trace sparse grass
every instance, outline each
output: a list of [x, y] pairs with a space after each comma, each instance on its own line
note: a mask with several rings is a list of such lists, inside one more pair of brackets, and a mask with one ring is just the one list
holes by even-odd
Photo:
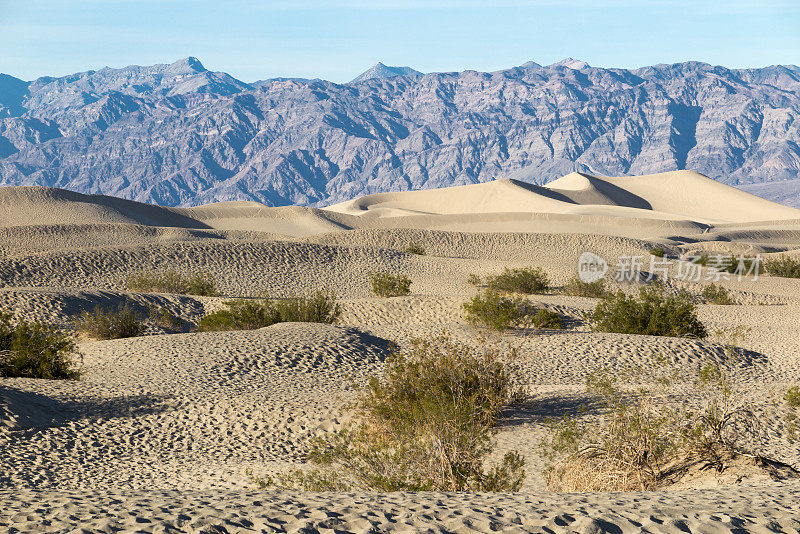
[[683, 291], [673, 295], [667, 293], [658, 286], [640, 288], [638, 297], [631, 297], [620, 291], [614, 295], [604, 298], [589, 316], [596, 331], [661, 336], [704, 338], [708, 331], [696, 315], [696, 307], [691, 295]]
[[314, 322], [331, 324], [337, 321], [341, 313], [341, 306], [337, 302], [335, 294], [331, 290], [324, 289], [316, 292], [308, 297], [295, 297], [274, 301], [266, 298], [257, 300], [238, 299], [225, 303], [227, 308], [208, 314], [199, 321], [197, 329], [201, 331], [250, 330], [266, 327], [281, 322]]
[[82, 360], [82, 355], [78, 352], [76, 344], [70, 335], [58, 328], [38, 322], [31, 323], [24, 321], [19, 322], [16, 326], [12, 326], [10, 314], [0, 311], [0, 377], [17, 377], [47, 379], [78, 379], [81, 374], [80, 365], [76, 360]]
[[665, 256], [665, 250], [661, 248], [655, 247], [648, 250], [648, 253], [653, 256], [657, 257], [662, 258]]
[[136, 313], [128, 303], [122, 304], [115, 310], [104, 310], [97, 306], [93, 312], [83, 311], [74, 321], [75, 326], [78, 331], [86, 334], [95, 339], [104, 340], [141, 336], [144, 332], [143, 317]]
[[411, 243], [405, 248], [405, 252], [412, 254], [419, 255], [426, 255], [426, 251], [424, 247], [417, 243]]
[[720, 305], [732, 305], [736, 303], [727, 289], [720, 285], [717, 285], [712, 283], [704, 287], [701, 293], [702, 298], [709, 303]]
[[602, 279], [590, 283], [582, 281], [576, 276], [568, 281], [561, 290], [564, 295], [597, 298], [601, 298], [607, 296], [608, 292], [606, 288], [605, 281]]
[[530, 294], [541, 293], [547, 291], [549, 287], [549, 280], [545, 272], [540, 267], [530, 268], [505, 269], [501, 274], [487, 277], [486, 281], [488, 288], [493, 290], [514, 293]]
[[780, 258], [766, 261], [763, 266], [767, 273], [777, 277], [792, 278], [800, 278], [800, 259], [795, 259], [785, 256]]
[[462, 305], [465, 312], [465, 320], [477, 328], [487, 328], [495, 331], [502, 332], [517, 327], [533, 326], [537, 328], [559, 329], [563, 327], [561, 317], [556, 313], [543, 309], [537, 308], [521, 298], [508, 298], [492, 290], [487, 290], [482, 293], [479, 293], [470, 300]]
[[410, 293], [411, 280], [407, 276], [385, 272], [375, 272], [370, 274], [371, 287], [374, 295], [381, 297], [391, 297], [404, 296]]
[[214, 296], [218, 295], [216, 284], [212, 275], [204, 272], [193, 273], [185, 276], [173, 270], [168, 270], [161, 273], [154, 273], [142, 272], [129, 275], [126, 279], [126, 287], [132, 291], [155, 292], [198, 295], [199, 296]]
[[[599, 406], [602, 416], [590, 419], [567, 418], [551, 424], [551, 435], [544, 441], [544, 451], [551, 463], [547, 473], [548, 486], [555, 491], [642, 491], [663, 488], [677, 481], [691, 468], [707, 469], [711, 468], [722, 469], [726, 462], [748, 451], [744, 450], [745, 437], [759, 434], [763, 426], [753, 410], [746, 391], [737, 389], [725, 369], [716, 363], [709, 363], [701, 368], [688, 390], [677, 388], [675, 370], [660, 361], [651, 366], [622, 372], [601, 371], [590, 376], [586, 388]], [[621, 387], [625, 382], [645, 384], [634, 390]]]
[[[453, 342], [445, 335], [436, 338], [412, 341], [411, 349], [392, 355], [384, 376], [371, 378], [355, 406], [356, 423], [313, 442], [307, 459], [316, 467], [306, 471], [295, 471], [278, 478], [278, 484], [313, 491], [518, 491], [524, 479], [524, 460], [517, 451], [507, 453], [502, 460], [486, 468], [486, 459], [494, 448], [495, 425], [503, 409], [521, 396], [514, 377], [513, 354], [503, 355], [495, 348], [485, 346], [478, 349]], [[275, 479], [253, 479], [262, 486], [275, 484]]]

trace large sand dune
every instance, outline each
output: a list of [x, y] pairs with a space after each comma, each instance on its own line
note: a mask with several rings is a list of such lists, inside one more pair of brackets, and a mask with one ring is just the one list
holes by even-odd
[[[325, 494], [256, 489], [248, 472], [264, 476], [303, 465], [308, 441], [343, 425], [356, 392], [352, 386], [382, 371], [395, 343], [406, 347], [412, 337], [449, 332], [454, 339], [473, 344], [482, 336], [462, 318], [462, 303], [477, 292], [466, 277], [498, 273], [505, 267], [540, 266], [558, 287], [575, 275], [579, 254], [593, 251], [612, 263], [621, 256], [641, 256], [649, 266], [649, 250], [656, 245], [673, 257], [688, 251], [762, 253], [767, 257], [800, 255], [800, 211], [773, 204], [687, 171], [642, 177], [602, 178], [572, 173], [541, 188], [510, 180], [447, 189], [371, 195], [321, 210], [298, 207], [273, 208], [250, 202], [229, 202], [179, 210], [41, 187], [0, 188], [0, 307], [21, 318], [71, 327], [71, 317], [84, 310], [128, 304], [141, 313], [153, 306], [167, 309], [186, 322], [182, 333], [168, 333], [156, 323], [147, 321], [145, 336], [111, 341], [79, 340], [87, 371], [80, 382], [0, 378], [0, 530], [15, 532], [262, 532], [506, 531], [529, 532], [800, 532], [799, 482], [773, 480], [750, 471], [707, 476], [680, 490], [617, 494], [556, 494], [546, 491], [540, 442], [547, 434], [547, 419], [573, 413], [588, 400], [583, 385], [589, 374], [602, 368], [621, 369], [663, 357], [688, 374], [702, 361], [717, 361], [757, 394], [756, 411], [770, 431], [751, 445], [762, 453], [800, 469], [800, 449], [788, 440], [782, 394], [789, 385], [800, 383], [800, 280], [763, 276], [756, 280], [721, 280], [737, 305], [699, 304], [699, 316], [711, 331], [745, 331], [734, 359], [719, 338], [699, 340], [592, 332], [584, 317], [598, 301], [551, 292], [529, 297], [536, 305], [561, 314], [568, 326], [564, 331], [506, 333], [497, 341], [517, 349], [529, 399], [513, 410], [498, 430], [497, 454], [517, 449], [526, 457], [528, 477], [518, 494]], [[234, 297], [307, 293], [324, 285], [334, 288], [344, 309], [338, 325], [286, 323], [255, 331], [190, 333], [201, 316]], [[167, 270], [206, 271], [215, 277], [221, 297], [132, 292], [124, 282], [130, 272]], [[404, 273], [413, 280], [411, 296], [378, 300], [369, 291], [368, 274], [376, 269]], [[668, 290], [685, 289], [697, 295], [709, 280], [679, 281], [672, 270], [664, 280]], [[411, 242], [425, 247], [425, 256], [405, 251]], [[611, 282], [612, 288], [635, 292], [636, 285]]]

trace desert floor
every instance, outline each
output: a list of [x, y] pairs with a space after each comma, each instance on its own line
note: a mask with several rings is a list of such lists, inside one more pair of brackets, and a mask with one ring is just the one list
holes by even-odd
[[[613, 208], [597, 199], [603, 187], [584, 192], [595, 211], [541, 214], [524, 213], [512, 203], [503, 215], [501, 200], [517, 193], [491, 191], [501, 204], [480, 205], [486, 191], [443, 214], [429, 207], [448, 204], [447, 195], [404, 203], [406, 197], [383, 198], [377, 215], [364, 206], [338, 206], [329, 211], [298, 208], [263, 208], [245, 202], [172, 210], [39, 188], [0, 188], [5, 217], [0, 228], [0, 307], [22, 318], [69, 326], [71, 317], [82, 310], [128, 302], [141, 311], [152, 305], [167, 307], [190, 325], [231, 298], [253, 296], [265, 291], [277, 298], [331, 286], [345, 307], [337, 325], [285, 323], [250, 331], [165, 334], [151, 323], [145, 336], [109, 341], [80, 340], [85, 376], [77, 382], [0, 377], [0, 530], [12, 532], [336, 532], [431, 531], [462, 532], [800, 532], [800, 482], [749, 478], [737, 484], [710, 476], [692, 487], [647, 493], [563, 494], [548, 492], [542, 474], [545, 464], [539, 449], [548, 418], [574, 413], [586, 398], [584, 380], [594, 369], [621, 369], [659, 355], [688, 368], [705, 357], [726, 363], [722, 336], [699, 340], [592, 332], [583, 315], [598, 303], [595, 299], [564, 296], [555, 291], [529, 298], [569, 320], [564, 331], [511, 332], [496, 342], [518, 349], [529, 399], [505, 420], [497, 436], [498, 455], [515, 448], [525, 455], [528, 475], [522, 492], [511, 494], [326, 494], [257, 489], [247, 472], [266, 475], [302, 465], [308, 439], [340, 427], [347, 417], [343, 407], [355, 397], [354, 383], [381, 372], [395, 342], [404, 347], [412, 337], [448, 332], [454, 339], [475, 344], [482, 335], [462, 319], [461, 304], [479, 290], [466, 282], [469, 274], [492, 275], [507, 267], [542, 266], [556, 288], [575, 275], [579, 254], [589, 251], [608, 259], [612, 269], [618, 257], [643, 257], [645, 277], [655, 244], [673, 256], [697, 250], [761, 254], [765, 257], [800, 254], [800, 212], [780, 211], [779, 220], [765, 221], [762, 212], [738, 222], [695, 217], [690, 214], [638, 216], [620, 201]], [[800, 469], [800, 448], [785, 436], [783, 391], [800, 382], [800, 280], [764, 276], [756, 280], [722, 280], [738, 303], [730, 306], [699, 304], [699, 315], [711, 332], [739, 332], [744, 360], [730, 366], [738, 381], [756, 392], [770, 433], [756, 447], [761, 453]], [[130, 272], [169, 270], [213, 273], [223, 296], [213, 297], [129, 292], [123, 282]], [[370, 296], [368, 274], [378, 269], [404, 273], [413, 280], [408, 297], [378, 298]], [[699, 292], [710, 276], [706, 269], [697, 283], [666, 276], [667, 285]], [[410, 242], [424, 246], [425, 256], [403, 252]], [[733, 195], [746, 211], [749, 198]], [[639, 283], [614, 284], [629, 292]]]

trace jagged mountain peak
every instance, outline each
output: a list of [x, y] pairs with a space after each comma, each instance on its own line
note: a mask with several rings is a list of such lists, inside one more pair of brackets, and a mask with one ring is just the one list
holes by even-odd
[[377, 63], [352, 80], [350, 83], [357, 83], [372, 79], [389, 78], [399, 76], [420, 76], [424, 74], [410, 67], [404, 66], [397, 67], [384, 65], [381, 61]]
[[586, 68], [590, 66], [589, 64], [583, 61], [577, 60], [570, 57], [567, 57], [549, 66], [553, 67], [562, 66], [574, 70], [580, 70]]

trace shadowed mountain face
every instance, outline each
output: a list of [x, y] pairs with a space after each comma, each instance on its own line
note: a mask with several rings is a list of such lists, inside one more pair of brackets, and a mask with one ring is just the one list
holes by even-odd
[[800, 67], [788, 66], [735, 70], [694, 62], [646, 67], [635, 70], [595, 68], [571, 59], [547, 67], [532, 63], [496, 73], [473, 72], [383, 76], [343, 85], [317, 80], [277, 79], [249, 85], [223, 73], [209, 72], [193, 57], [167, 65], [102, 70], [25, 82], [0, 74], [0, 185], [45, 185], [172, 206], [187, 206], [226, 200], [253, 200], [272, 205], [325, 205], [376, 192], [430, 188], [483, 182], [506, 176], [540, 185], [574, 170], [599, 175], [645, 174], [689, 168], [726, 183], [772, 182], [800, 177]]

